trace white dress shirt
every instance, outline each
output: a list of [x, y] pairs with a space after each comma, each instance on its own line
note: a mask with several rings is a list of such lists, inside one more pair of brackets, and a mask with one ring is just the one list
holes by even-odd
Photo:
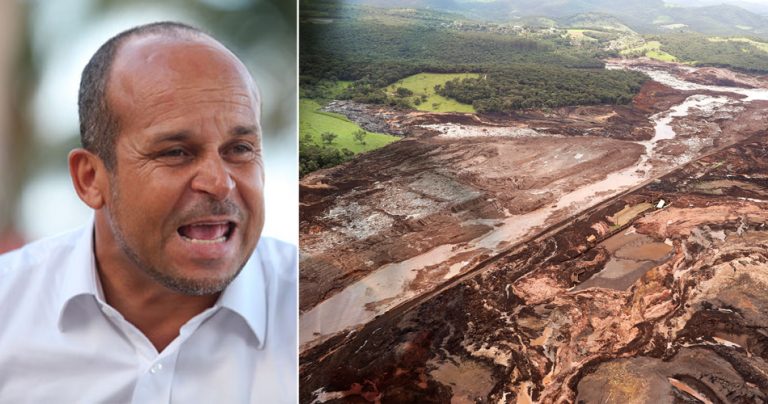
[[297, 264], [295, 246], [263, 237], [244, 269], [222, 294], [217, 303], [185, 324], [176, 339], [159, 353], [143, 334], [106, 303], [96, 271], [92, 242], [93, 223], [79, 230], [33, 243], [0, 257], [0, 403], [295, 403], [297, 399]]

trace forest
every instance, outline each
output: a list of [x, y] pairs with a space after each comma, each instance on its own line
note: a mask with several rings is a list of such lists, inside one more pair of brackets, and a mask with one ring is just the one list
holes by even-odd
[[[573, 47], [567, 38], [548, 36], [530, 36], [502, 35], [495, 33], [451, 30], [440, 26], [408, 24], [393, 25], [343, 20], [329, 24], [301, 24], [300, 47], [300, 84], [303, 98], [329, 99], [333, 80], [344, 80], [354, 82], [336, 97], [365, 103], [386, 104], [407, 108], [412, 106], [406, 98], [386, 96], [384, 88], [400, 79], [421, 72], [443, 73], [462, 72], [487, 73], [488, 80], [456, 83], [441, 89], [441, 94], [476, 106], [480, 112], [496, 112], [522, 108], [551, 107], [565, 105], [627, 102], [637, 90], [638, 75], [630, 72], [605, 72], [601, 58], [617, 55], [594, 47], [584, 48]], [[509, 96], [499, 96], [512, 91]]]
[[320, 82], [330, 80], [362, 81], [365, 85], [381, 88], [402, 78], [420, 72], [460, 72], [475, 71], [517, 63], [552, 65], [579, 68], [600, 68], [604, 66], [600, 59], [610, 54], [593, 49], [588, 52], [571, 47], [565, 38], [528, 38], [520, 36], [481, 32], [462, 32], [434, 26], [378, 24], [374, 22], [341, 21], [330, 24], [300, 24], [300, 84], [306, 96], [313, 97], [319, 95], [314, 88]]
[[355, 154], [345, 148], [340, 150], [336, 148], [316, 144], [309, 139], [305, 138], [300, 138], [299, 145], [299, 173], [300, 177], [318, 169], [330, 167], [340, 164], [352, 157]]
[[[679, 33], [665, 35], [658, 38], [662, 44], [661, 49], [674, 55], [680, 60], [691, 61], [696, 65], [704, 66], [730, 67], [735, 69], [753, 73], [768, 73], [768, 46], [765, 42], [753, 41], [743, 37], [741, 41], [737, 38], [725, 39], [709, 38], [703, 35], [694, 33]], [[755, 44], [761, 44], [762, 49]]]
[[439, 94], [472, 105], [480, 113], [500, 112], [505, 113], [520, 109], [537, 108], [551, 108], [570, 105], [610, 104], [624, 104], [630, 102], [648, 77], [638, 72], [611, 70], [581, 69], [569, 69], [564, 67], [520, 64], [490, 71], [479, 78], [454, 79], [435, 89]]
[[[482, 80], [454, 81], [439, 89], [441, 95], [475, 106], [479, 112], [505, 112], [515, 109], [576, 104], [621, 103], [630, 100], [642, 81], [637, 74], [623, 71], [605, 72], [602, 58], [619, 56], [617, 52], [601, 50], [598, 46], [576, 47], [559, 31], [546, 29], [518, 31], [483, 30], [483, 26], [468, 25], [449, 16], [422, 10], [403, 18], [399, 11], [343, 6], [313, 12], [300, 24], [299, 65], [300, 97], [315, 100], [320, 106], [333, 99], [348, 99], [363, 103], [386, 104], [401, 108], [411, 108], [421, 99], [403, 94], [386, 93], [386, 87], [404, 78], [420, 73], [480, 73]], [[302, 176], [317, 169], [336, 165], [352, 157], [352, 152], [341, 148], [342, 141], [326, 144], [316, 140], [302, 138], [300, 146], [300, 170]], [[338, 86], [341, 81], [349, 84]]]

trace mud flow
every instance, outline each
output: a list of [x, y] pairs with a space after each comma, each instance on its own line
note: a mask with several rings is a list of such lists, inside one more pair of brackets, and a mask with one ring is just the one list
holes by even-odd
[[330, 108], [380, 128], [396, 128], [404, 139], [333, 169], [313, 173], [301, 181], [301, 320], [301, 402], [637, 402], [757, 402], [768, 400], [768, 248], [768, 132], [768, 86], [764, 80], [726, 70], [637, 61], [611, 61], [607, 67], [645, 71], [651, 78], [629, 106], [571, 107], [547, 112], [529, 111], [508, 117], [396, 111], [338, 101]]

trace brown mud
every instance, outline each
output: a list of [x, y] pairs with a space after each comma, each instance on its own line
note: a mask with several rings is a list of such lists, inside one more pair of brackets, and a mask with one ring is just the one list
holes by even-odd
[[[653, 137], [654, 123], [649, 117], [680, 103], [695, 92], [676, 90], [649, 80], [629, 106], [567, 107], [548, 112], [529, 111], [509, 116], [478, 116], [471, 114], [405, 112], [365, 106], [368, 116], [386, 121], [400, 128], [410, 128], [406, 138], [340, 166], [308, 175], [300, 182], [301, 310], [306, 311], [345, 287], [384, 265], [409, 259], [441, 245], [468, 242], [492, 230], [489, 220], [524, 214], [556, 202], [560, 196], [637, 163], [644, 150], [638, 143]], [[768, 102], [753, 102], [727, 112], [695, 111], [673, 121], [677, 138], [660, 141], [651, 167], [663, 172], [687, 161], [752, 135], [766, 127]], [[457, 131], [467, 133], [521, 128], [533, 134], [525, 136], [479, 136], [448, 138], [427, 127], [441, 124], [458, 125]], [[548, 221], [557, 222], [576, 212], [563, 210]]]
[[[734, 90], [680, 90], [649, 80], [630, 106], [577, 107], [495, 116], [394, 111], [370, 106], [352, 107], [372, 121], [401, 130], [404, 139], [338, 167], [310, 174], [301, 181], [300, 210], [302, 345], [300, 377], [302, 402], [655, 402], [768, 402], [768, 275], [768, 113], [768, 101], [747, 101], [737, 90], [765, 86], [765, 82], [721, 69], [693, 70], [688, 67], [647, 62], [651, 66], [698, 84], [733, 86]], [[593, 185], [628, 176], [637, 177], [613, 189]], [[658, 136], [663, 116], [672, 136]], [[683, 104], [691, 104], [684, 112], [669, 112]], [[395, 283], [386, 273], [397, 268]], [[339, 328], [322, 328], [336, 322]]]
[[[768, 135], [762, 134], [692, 163], [644, 187], [600, 205], [574, 218], [568, 225], [520, 245], [473, 276], [406, 310], [395, 310], [370, 322], [356, 333], [333, 339], [301, 354], [301, 401], [315, 400], [321, 392], [351, 391], [358, 384], [362, 392], [348, 395], [344, 402], [519, 402], [525, 398], [541, 402], [694, 402], [703, 398], [712, 402], [762, 402], [768, 399], [768, 267]], [[622, 250], [612, 238], [631, 230], [644, 237], [671, 244], [672, 251], [625, 290], [590, 288], [579, 291], [569, 290], [602, 271], [614, 253]], [[626, 207], [645, 203], [655, 204], [618, 228], [612, 219]], [[452, 377], [455, 368], [469, 369], [477, 375], [471, 378]], [[720, 184], [725, 188], [708, 188], [707, 192], [699, 192], [701, 183]], [[662, 209], [654, 208], [662, 198], [668, 203]], [[741, 187], [725, 180], [737, 179]]]

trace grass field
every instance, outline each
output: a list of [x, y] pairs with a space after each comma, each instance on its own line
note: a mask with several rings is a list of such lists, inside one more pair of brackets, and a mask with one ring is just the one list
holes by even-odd
[[593, 30], [581, 29], [568, 29], [567, 32], [568, 37], [574, 40], [581, 42], [582, 41], [595, 42], [598, 40], [588, 35], [590, 32], [594, 32]]
[[335, 85], [332, 88], [332, 93], [334, 98], [338, 97], [343, 91], [344, 90], [352, 84], [352, 81], [347, 81], [337, 80], [339, 81], [335, 81]]
[[647, 41], [643, 46], [622, 50], [620, 53], [624, 55], [634, 53], [640, 51], [647, 57], [657, 60], [668, 62], [676, 62], [677, 58], [669, 53], [665, 52], [660, 49], [661, 43], [657, 41]]
[[422, 101], [420, 105], [416, 105], [412, 102], [415, 108], [422, 111], [437, 112], [451, 112], [474, 113], [475, 111], [471, 105], [464, 104], [454, 100], [440, 96], [434, 92], [434, 86], [439, 84], [441, 85], [450, 80], [457, 78], [475, 78], [480, 76], [474, 73], [451, 73], [447, 74], [429, 73], [421, 73], [405, 78], [386, 88], [389, 95], [393, 95], [398, 87], [403, 87], [411, 90], [414, 94], [408, 97], [411, 100], [426, 94], [426, 101]]
[[343, 91], [352, 84], [352, 81], [341, 81], [323, 80], [311, 86], [312, 90], [311, 94], [306, 94], [303, 88], [300, 89], [300, 98], [329, 100], [338, 99]]
[[355, 153], [365, 152], [379, 148], [399, 139], [398, 137], [379, 133], [368, 132], [364, 140], [366, 144], [361, 144], [354, 139], [353, 133], [361, 129], [359, 126], [352, 122], [342, 115], [338, 114], [319, 111], [321, 106], [318, 102], [308, 99], [300, 99], [300, 121], [299, 126], [301, 135], [310, 134], [314, 142], [319, 145], [323, 144], [321, 134], [325, 132], [331, 132], [339, 136], [329, 145], [338, 149], [346, 148]]
[[720, 37], [714, 37], [712, 38], [708, 38], [709, 41], [716, 42], [727, 42], [725, 41], [740, 42], [747, 43], [763, 51], [768, 53], [768, 43], [764, 42], [759, 42], [749, 38], [743, 37], [724, 38]]

